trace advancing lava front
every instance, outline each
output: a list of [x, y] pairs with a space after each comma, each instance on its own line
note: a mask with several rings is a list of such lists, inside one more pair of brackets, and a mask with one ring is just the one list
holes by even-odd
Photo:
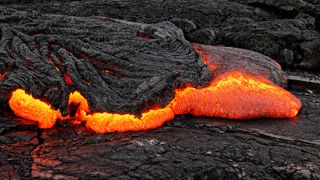
[[[233, 48], [208, 46], [197, 44], [192, 44], [185, 40], [182, 31], [170, 22], [164, 22], [156, 24], [146, 24], [136, 23], [102, 17], [78, 17], [59, 15], [48, 15], [1, 8], [0, 38], [0, 103], [9, 104], [10, 108], [19, 116], [31, 120], [38, 121], [40, 128], [49, 128], [53, 127], [57, 119], [66, 120], [73, 118], [86, 122], [86, 126], [97, 132], [103, 133], [116, 131], [145, 130], [155, 128], [172, 119], [179, 114], [191, 114], [197, 116], [212, 116], [235, 119], [243, 119], [264, 117], [289, 118], [296, 116], [301, 108], [301, 102], [290, 93], [280, 87], [287, 81], [279, 65], [271, 59], [261, 54], [246, 50]], [[76, 107], [75, 113], [70, 112], [71, 107]]]

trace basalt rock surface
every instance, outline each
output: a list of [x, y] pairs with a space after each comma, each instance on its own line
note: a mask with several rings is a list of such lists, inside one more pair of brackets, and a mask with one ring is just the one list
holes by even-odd
[[66, 2], [61, 0], [45, 1], [34, 0], [32, 1], [3, 1], [3, 4], [8, 7], [13, 7], [22, 10], [33, 10], [47, 13], [72, 15], [81, 16], [105, 16], [138, 22], [149, 23], [156, 23], [169, 20], [184, 30], [185, 35], [188, 41], [204, 44], [217, 45], [217, 44], [238, 47], [256, 51], [268, 56], [276, 60], [283, 65], [290, 67], [296, 67], [316, 70], [320, 70], [319, 48], [317, 48], [319, 43], [320, 15], [320, 2], [316, 0], [197, 0], [193, 1], [187, 0], [162, 1], [154, 0], [129, 1], [125, 0], [90, 0], [70, 1]]

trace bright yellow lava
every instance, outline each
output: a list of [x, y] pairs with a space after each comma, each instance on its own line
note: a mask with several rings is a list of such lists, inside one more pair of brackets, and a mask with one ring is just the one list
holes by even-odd
[[[211, 116], [234, 119], [244, 119], [264, 117], [281, 118], [291, 118], [297, 115], [301, 107], [301, 102], [289, 92], [275, 85], [263, 77], [255, 77], [241, 72], [236, 71], [232, 72], [228, 72], [212, 80], [209, 86], [201, 89], [190, 87], [176, 90], [175, 98], [164, 108], [157, 109], [144, 112], [140, 118], [130, 114], [100, 113], [91, 112], [86, 99], [78, 92], [71, 93], [69, 99], [69, 103], [80, 104], [76, 114], [75, 118], [86, 122], [86, 126], [99, 133], [116, 132], [146, 130], [159, 127], [164, 123], [174, 118], [174, 114], [191, 114], [197, 116]], [[51, 109], [49, 105], [27, 94], [22, 89], [18, 89], [12, 93], [9, 105], [16, 115], [30, 120], [39, 121], [39, 128], [49, 128], [53, 127], [57, 119], [67, 119], [70, 117], [62, 117], [59, 111]]]

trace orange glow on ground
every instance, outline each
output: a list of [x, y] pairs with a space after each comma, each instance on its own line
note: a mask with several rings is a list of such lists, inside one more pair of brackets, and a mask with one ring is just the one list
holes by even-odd
[[[241, 72], [228, 72], [212, 80], [209, 86], [201, 89], [190, 87], [176, 90], [175, 98], [164, 108], [157, 109], [144, 112], [140, 118], [130, 114], [98, 113], [92, 113], [85, 98], [78, 92], [71, 93], [69, 99], [69, 103], [80, 104], [75, 116], [79, 121], [86, 121], [86, 126], [99, 133], [131, 131], [146, 130], [160, 127], [164, 123], [174, 118], [174, 114], [191, 114], [197, 116], [211, 116], [234, 119], [244, 119], [264, 117], [281, 118], [291, 118], [297, 115], [301, 107], [301, 102], [289, 92], [275, 85], [263, 77], [254, 77]], [[39, 128], [49, 128], [53, 127], [57, 119], [67, 119], [71, 117], [62, 117], [59, 111], [52, 110], [49, 105], [27, 94], [23, 90], [19, 89], [13, 92], [9, 104], [12, 110], [19, 116], [30, 120], [39, 121]]]

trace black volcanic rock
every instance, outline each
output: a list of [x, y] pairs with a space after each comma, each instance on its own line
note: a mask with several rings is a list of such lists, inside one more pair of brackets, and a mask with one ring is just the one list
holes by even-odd
[[[45, 1], [32, 0], [34, 1], [12, 1], [2, 2], [5, 6], [14, 7], [23, 10], [31, 10], [40, 11], [45, 13], [62, 14], [81, 16], [105, 16], [138, 22], [149, 23], [157, 23], [163, 21], [171, 21], [183, 29], [187, 39], [192, 42], [199, 43], [204, 43], [212, 45], [224, 45], [237, 47], [257, 51], [274, 59], [283, 65], [291, 67], [302, 63], [302, 67], [309, 69], [319, 70], [320, 57], [312, 58], [307, 54], [301, 51], [300, 46], [303, 46], [310, 41], [318, 41], [319, 37], [320, 21], [320, 2], [316, 0], [199, 0], [195, 1], [185, 0], [163, 1], [151, 0], [132, 1], [120, 0], [106, 0], [74, 1], [66, 2], [61, 0]], [[214, 39], [212, 31], [215, 35]]]
[[319, 48], [320, 50], [320, 38], [318, 38], [301, 44], [300, 47], [302, 51], [303, 56], [305, 57], [299, 65], [300, 66], [306, 68], [304, 69], [308, 69], [314, 67], [318, 69], [320, 68], [320, 60], [319, 62], [320, 53]]
[[[87, 129], [70, 125], [56, 126], [49, 130], [39, 130], [35, 122], [22, 120], [9, 114], [0, 104], [0, 179], [201, 179], [311, 179], [320, 180], [319, 105], [319, 74], [307, 76], [305, 72], [295, 72], [295, 84], [289, 84], [297, 97], [302, 100], [303, 108], [296, 119], [261, 119], [246, 121], [232, 121], [224, 119], [187, 116], [178, 116], [174, 120], [155, 130], [136, 132], [98, 134]], [[179, 17], [171, 21], [190, 35], [201, 35], [202, 40], [206, 39], [203, 32], [215, 32], [207, 34], [212, 37], [210, 43], [217, 43], [217, 37], [222, 37], [224, 29], [240, 33], [239, 37], [246, 41], [243, 35], [246, 29], [241, 30], [234, 26], [246, 26], [251, 28], [249, 33], [254, 37], [256, 31], [271, 38], [265, 47], [276, 45], [283, 46], [274, 56], [279, 57], [278, 61], [288, 64], [299, 64], [308, 68], [315, 68], [319, 61], [319, 40], [317, 36], [319, 24], [316, 14], [319, 4], [319, 0], [298, 0], [294, 1], [276, 0], [200, 0], [195, 3], [189, 0], [159, 1], [87, 0], [83, 1], [41, 0], [1, 0], [0, 4], [4, 6], [0, 13], [0, 27], [15, 33], [16, 39], [8, 42], [11, 46], [28, 47], [26, 51], [21, 52], [30, 56], [42, 52], [47, 52], [45, 48], [31, 48], [30, 43], [38, 47], [38, 44], [25, 37], [39, 37], [43, 41], [61, 31], [67, 38], [82, 38], [83, 29], [65, 29], [66, 23], [59, 24], [59, 28], [47, 28], [58, 24], [39, 24], [44, 21], [32, 22], [38, 18], [42, 19], [46, 16], [31, 10], [38, 10], [45, 13], [74, 15], [78, 17], [62, 16], [49, 16], [49, 18], [68, 17], [68, 24], [77, 27], [86, 26], [87, 21], [94, 22], [90, 34], [98, 27], [114, 24], [130, 28], [138, 28], [142, 25], [116, 21], [108, 18], [98, 17], [90, 20], [79, 16], [104, 15], [143, 22], [154, 23]], [[258, 53], [226, 47], [214, 47], [198, 45], [207, 49], [216, 57], [229, 59], [234, 58], [240, 62], [235, 64], [236, 68], [248, 62], [253, 66], [259, 65], [256, 59], [272, 60]], [[20, 51], [15, 51], [13, 61], [4, 61], [11, 49], [5, 49], [0, 56], [0, 72], [1, 76], [11, 66], [15, 72], [21, 63]], [[283, 43], [275, 42], [275, 36], [261, 32], [277, 32], [279, 22], [279, 28], [291, 30], [289, 37], [281, 36]], [[65, 51], [55, 51], [55, 46], [41, 44], [40, 47], [48, 47], [48, 53], [56, 55], [66, 51], [66, 57], [74, 56], [73, 50], [60, 45], [59, 49], [65, 48]], [[55, 72], [57, 82], [58, 92], [62, 91], [61, 86], [66, 87], [65, 95], [74, 87], [66, 83], [64, 77]], [[51, 33], [22, 34], [27, 26], [31, 29], [43, 28]], [[17, 15], [15, 10], [9, 11], [8, 6], [31, 11]], [[166, 23], [165, 32], [177, 28], [170, 23]], [[51, 77], [47, 79], [29, 74], [41, 82], [47, 82]], [[92, 42], [104, 40], [103, 36], [98, 33]], [[256, 23], [264, 30], [252, 28], [251, 23]], [[149, 39], [148, 33], [141, 33], [139, 37]], [[310, 2], [315, 8], [305, 8], [298, 3], [310, 6]], [[270, 78], [280, 76], [270, 71]], [[286, 1], [289, 8], [278, 5]], [[222, 40], [218, 43], [233, 43], [232, 39], [228, 42]], [[302, 15], [295, 17], [302, 12], [313, 18]], [[51, 58], [55, 63], [59, 63], [59, 59]], [[173, 38], [163, 40], [158, 37], [162, 43]], [[300, 25], [305, 20], [312, 22]], [[248, 58], [247, 61], [240, 61], [241, 58]], [[3, 62], [13, 62], [4, 66]], [[1, 33], [0, 38], [8, 37]], [[309, 40], [303, 33], [310, 35]], [[8, 21], [12, 23], [8, 30]], [[253, 45], [245, 48], [257, 48]], [[0, 91], [0, 100], [4, 94]], [[257, 36], [253, 41], [259, 42]], [[274, 25], [269, 25], [263, 21], [269, 22]], [[68, 39], [60, 39], [63, 43]], [[101, 66], [96, 65], [96, 70]], [[194, 38], [194, 42], [200, 39]], [[300, 92], [295, 92], [298, 88]]]
[[[300, 52], [300, 46], [305, 43], [311, 41], [319, 41], [320, 34], [312, 28], [315, 27], [315, 19], [307, 15], [300, 15], [293, 19], [286, 19], [269, 21], [265, 21], [253, 23], [243, 24], [238, 24], [230, 26], [223, 28], [219, 31], [221, 35], [218, 42], [225, 45], [239, 47], [256, 51], [275, 59], [280, 63], [284, 65], [289, 65], [298, 64], [301, 60], [310, 61], [315, 61], [309, 59], [309, 57], [304, 54]], [[317, 68], [317, 66], [309, 66], [309, 68]]]

